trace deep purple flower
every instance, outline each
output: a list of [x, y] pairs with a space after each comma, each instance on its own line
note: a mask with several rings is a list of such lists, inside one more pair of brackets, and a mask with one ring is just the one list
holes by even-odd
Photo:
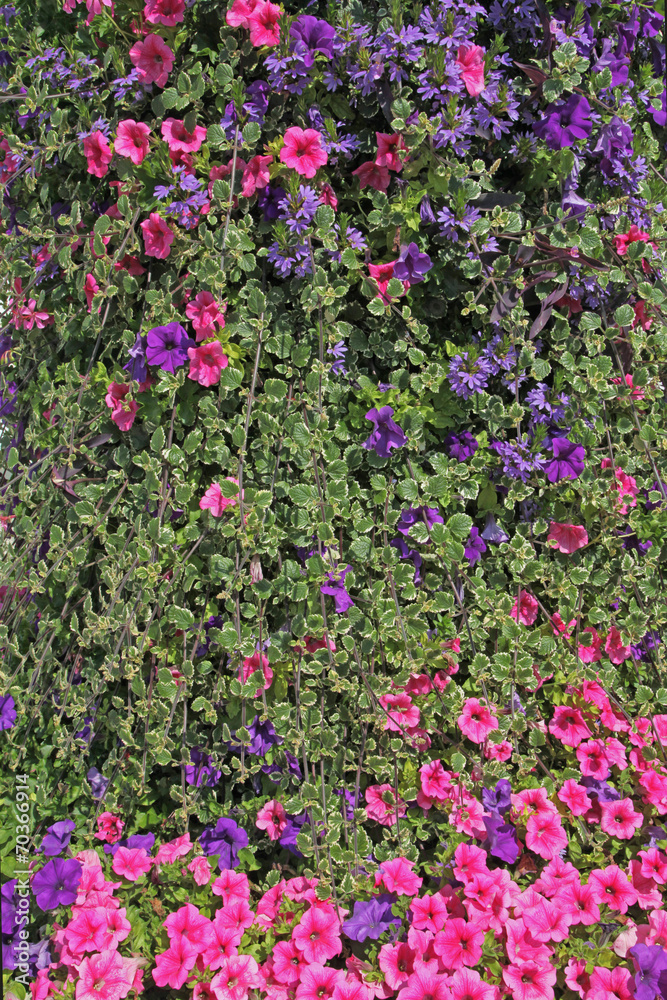
[[90, 784], [93, 798], [97, 799], [102, 798], [110, 780], [105, 778], [98, 769], [91, 767], [88, 771], [86, 777]]
[[633, 959], [636, 971], [634, 979], [635, 987], [635, 1000], [653, 1000], [658, 996], [664, 996], [667, 988], [667, 952], [659, 945], [636, 944], [628, 950]]
[[403, 447], [407, 442], [407, 438], [403, 431], [392, 419], [394, 411], [391, 406], [385, 406], [379, 409], [375, 407], [368, 411], [364, 418], [374, 423], [374, 429], [368, 439], [361, 445], [368, 450], [372, 449], [381, 457], [389, 457], [391, 447]]
[[339, 614], [348, 610], [354, 603], [344, 586], [344, 581], [346, 574], [352, 570], [352, 566], [348, 564], [343, 570], [338, 569], [334, 572], [328, 572], [327, 577], [328, 583], [323, 584], [320, 588], [321, 593], [333, 597], [335, 604], [335, 611]]
[[429, 532], [432, 530], [435, 523], [445, 523], [437, 508], [420, 506], [416, 508], [409, 507], [402, 510], [400, 518], [396, 525], [396, 529], [403, 535], [408, 536], [411, 528], [416, 524], [425, 524]]
[[394, 277], [402, 281], [409, 281], [412, 285], [423, 281], [425, 275], [432, 267], [431, 258], [426, 254], [420, 252], [415, 242], [401, 248], [401, 252], [394, 268]]
[[596, 779], [590, 776], [586, 776], [581, 779], [580, 783], [586, 788], [590, 797], [597, 798], [600, 803], [615, 801], [619, 800], [621, 797], [620, 793], [611, 785], [607, 781]]
[[460, 434], [449, 434], [445, 439], [443, 443], [445, 449], [449, 457], [457, 459], [459, 463], [464, 462], [473, 456], [478, 448], [478, 443], [475, 437], [469, 431], [465, 431]]
[[295, 40], [294, 51], [300, 58], [307, 69], [313, 65], [315, 53], [319, 51], [329, 58], [333, 58], [333, 47], [335, 35], [335, 29], [327, 22], [310, 15], [304, 14], [296, 18], [290, 28], [290, 36]]
[[[353, 813], [355, 806], [355, 793], [345, 788], [340, 788], [338, 789], [334, 789], [334, 794], [341, 798], [341, 810], [347, 820], [351, 822], [353, 819]], [[359, 802], [357, 799], [356, 805], [358, 808]]]
[[265, 220], [274, 220], [279, 218], [281, 204], [286, 197], [286, 192], [281, 186], [273, 186], [269, 184], [264, 188], [258, 191], [258, 205], [264, 215]]
[[268, 83], [263, 80], [256, 80], [247, 87], [245, 96], [243, 109], [245, 113], [251, 121], [262, 122], [265, 115], [269, 104], [269, 97], [271, 89]]
[[64, 820], [55, 823], [47, 829], [47, 835], [42, 839], [41, 849], [47, 857], [52, 857], [58, 855], [68, 847], [72, 834], [76, 827], [75, 821], [69, 820]]
[[307, 820], [306, 813], [300, 815], [288, 817], [287, 824], [279, 840], [280, 845], [299, 858], [304, 857], [297, 847], [297, 837]]
[[132, 849], [144, 849], [150, 855], [155, 843], [155, 835], [151, 832], [144, 834], [134, 834], [127, 838], [120, 840], [113, 844], [104, 844], [104, 853], [113, 857], [121, 847]]
[[519, 849], [514, 826], [504, 823], [502, 818], [495, 816], [488, 817], [484, 815], [483, 819], [487, 834], [487, 838], [483, 844], [483, 848], [489, 851], [491, 855], [511, 864], [517, 861]]
[[602, 53], [599, 59], [591, 68], [591, 73], [597, 73], [601, 72], [605, 69], [609, 69], [611, 73], [611, 86], [614, 87], [622, 85], [626, 83], [628, 79], [629, 59], [624, 56], [612, 53], [614, 43], [610, 38], [604, 38], [602, 46]]
[[499, 814], [497, 816], [502, 816], [511, 807], [511, 783], [506, 779], [500, 779], [497, 783], [494, 789], [483, 788], [482, 793], [482, 802], [487, 812]]
[[486, 513], [485, 526], [480, 535], [484, 540], [493, 544], [500, 544], [509, 540], [509, 537], [502, 527], [498, 525], [493, 514], [490, 512]]
[[35, 895], [38, 906], [44, 911], [55, 909], [58, 905], [70, 905], [77, 899], [77, 889], [80, 882], [83, 869], [81, 863], [75, 860], [57, 858], [47, 862], [45, 866], [35, 874], [32, 880], [32, 890]]
[[465, 557], [469, 560], [471, 567], [476, 562], [487, 549], [487, 547], [481, 537], [478, 529], [474, 525], [471, 529], [469, 538], [464, 549]]
[[7, 384], [5, 396], [0, 391], [0, 417], [9, 417], [13, 412], [16, 405], [16, 394], [17, 386], [16, 382], [12, 381]]
[[210, 826], [206, 827], [200, 836], [199, 841], [206, 855], [219, 855], [219, 870], [232, 869], [239, 863], [238, 851], [248, 846], [248, 835], [234, 820], [227, 818], [219, 818], [215, 827]]
[[639, 644], [635, 646], [631, 645], [631, 651], [634, 659], [646, 662], [649, 658], [649, 653], [653, 651], [661, 641], [661, 637], [657, 631], [653, 630], [645, 635]]
[[216, 769], [213, 765], [211, 756], [202, 752], [197, 748], [192, 748], [190, 754], [191, 760], [191, 764], [185, 766], [185, 779], [188, 784], [198, 787], [214, 787], [219, 781], [222, 776], [222, 772]]
[[421, 568], [423, 561], [421, 554], [415, 549], [409, 549], [405, 541], [401, 538], [394, 538], [389, 544], [398, 550], [402, 559], [410, 559], [415, 567], [414, 581], [415, 585], [420, 585], [422, 581]]
[[147, 342], [146, 357], [149, 364], [158, 366], [163, 370], [174, 373], [176, 368], [184, 364], [188, 359], [187, 351], [189, 347], [195, 347], [194, 341], [190, 339], [185, 329], [176, 321], [163, 326], [154, 328], [147, 333]]
[[568, 438], [553, 438], [552, 446], [553, 460], [546, 465], [545, 470], [549, 482], [554, 483], [564, 479], [576, 480], [585, 469], [585, 450], [583, 444], [571, 442]]
[[1, 931], [3, 935], [9, 935], [13, 934], [15, 928], [16, 908], [18, 901], [18, 895], [16, 892], [17, 879], [12, 879], [2, 884], [0, 891], [1, 903], [0, 909], [1, 921]]
[[392, 894], [384, 893], [368, 901], [355, 901], [352, 916], [343, 922], [342, 929], [346, 936], [352, 940], [362, 943], [368, 938], [376, 940], [386, 931], [393, 927], [399, 929], [401, 925], [400, 919], [392, 915], [392, 908], [395, 898]]
[[13, 698], [10, 693], [0, 698], [0, 731], [12, 728], [15, 726], [17, 719], [16, 706]]
[[540, 138], [544, 139], [549, 148], [556, 149], [572, 146], [577, 140], [587, 138], [592, 132], [592, 123], [589, 116], [591, 111], [589, 103], [585, 97], [574, 94], [567, 101], [551, 105], [546, 110], [543, 117], [533, 127], [535, 134]]

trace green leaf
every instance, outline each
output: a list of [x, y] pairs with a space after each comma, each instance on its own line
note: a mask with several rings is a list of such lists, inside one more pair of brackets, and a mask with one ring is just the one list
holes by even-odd
[[179, 607], [172, 605], [167, 609], [166, 616], [168, 621], [175, 625], [179, 629], [186, 629], [191, 627], [194, 623], [194, 614], [188, 609]]
[[473, 522], [471, 516], [460, 513], [450, 517], [446, 523], [447, 528], [457, 539], [467, 539], [470, 534]]

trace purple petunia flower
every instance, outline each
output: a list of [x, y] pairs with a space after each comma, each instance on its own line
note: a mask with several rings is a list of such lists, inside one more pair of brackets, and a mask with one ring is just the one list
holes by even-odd
[[[278, 736], [272, 723], [268, 720], [260, 721], [260, 716], [256, 715], [252, 722], [246, 727], [251, 738], [251, 742], [245, 746], [246, 754], [264, 757], [268, 750], [274, 746], [281, 744], [284, 740]], [[229, 743], [230, 750], [237, 752], [241, 751], [241, 744]]]
[[13, 934], [16, 923], [16, 909], [18, 901], [18, 895], [16, 892], [17, 879], [12, 879], [2, 884], [0, 891], [1, 899], [0, 913], [1, 919], [1, 931], [3, 935], [9, 935]]
[[403, 431], [392, 419], [394, 412], [393, 407], [385, 406], [379, 409], [375, 407], [368, 411], [364, 418], [374, 423], [374, 429], [368, 439], [361, 445], [368, 450], [372, 449], [381, 457], [389, 457], [391, 447], [403, 447], [407, 442], [407, 438]]
[[516, 862], [519, 852], [519, 848], [516, 837], [516, 831], [513, 825], [506, 823], [500, 816], [484, 816], [483, 820], [487, 833], [487, 838], [482, 845], [492, 856], [497, 857], [509, 864]]
[[109, 783], [109, 779], [105, 778], [98, 769], [91, 767], [88, 771], [86, 777], [91, 786], [91, 791], [93, 798], [97, 799], [102, 798]]
[[544, 140], [549, 148], [556, 149], [572, 146], [577, 140], [587, 138], [592, 132], [592, 123], [590, 119], [590, 105], [586, 98], [573, 94], [567, 101], [549, 106], [546, 110], [542, 119], [533, 126], [535, 134]]
[[352, 940], [362, 943], [368, 938], [376, 940], [386, 931], [393, 927], [399, 929], [401, 925], [400, 919], [392, 915], [392, 908], [395, 898], [392, 894], [384, 893], [368, 901], [355, 901], [352, 917], [343, 922], [342, 928], [346, 936]]
[[473, 456], [478, 448], [478, 442], [470, 432], [466, 431], [459, 434], [451, 434], [446, 437], [443, 443], [446, 451], [450, 458], [456, 458], [459, 463], [464, 462]]
[[511, 783], [506, 779], [500, 779], [496, 784], [495, 788], [491, 789], [483, 788], [482, 793], [482, 802], [487, 812], [496, 814], [500, 816], [504, 815], [511, 806]]
[[425, 523], [429, 531], [431, 531], [435, 523], [445, 523], [437, 508], [432, 508], [420, 506], [416, 508], [409, 507], [402, 510], [400, 518], [396, 525], [396, 530], [407, 537], [412, 526], [419, 523]]
[[162, 370], [175, 373], [175, 368], [184, 364], [188, 359], [187, 349], [196, 346], [183, 327], [178, 322], [173, 322], [164, 326], [154, 328], [147, 333], [147, 342], [146, 357], [149, 364], [159, 366]]
[[155, 843], [155, 835], [151, 832], [144, 834], [134, 834], [127, 838], [120, 840], [113, 844], [104, 844], [104, 853], [114, 857], [117, 852], [121, 847], [131, 849], [144, 849], [149, 856]]
[[485, 526], [480, 535], [484, 540], [493, 544], [500, 544], [509, 540], [509, 537], [502, 527], [498, 525], [493, 514], [489, 511], [486, 516]]
[[0, 730], [6, 730], [14, 727], [16, 723], [17, 717], [15, 702], [10, 693], [0, 698]]
[[564, 479], [576, 480], [581, 474], [585, 467], [585, 450], [582, 444], [572, 442], [567, 438], [554, 438], [552, 444], [553, 460], [546, 465], [545, 470], [549, 482], [554, 483]]
[[426, 254], [420, 252], [415, 242], [401, 248], [401, 253], [394, 267], [394, 277], [402, 281], [409, 281], [412, 285], [423, 281], [425, 275], [432, 267], [431, 258]]
[[472, 527], [469, 538], [465, 546], [464, 551], [465, 557], [469, 560], [471, 567], [476, 562], [487, 549], [487, 547], [480, 535], [479, 531], [476, 527]]
[[320, 588], [321, 593], [333, 597], [335, 604], [335, 611], [339, 614], [348, 610], [354, 603], [344, 586], [344, 581], [346, 574], [352, 570], [352, 566], [348, 564], [345, 569], [332, 572], [328, 572], [327, 577], [328, 583], [323, 584]]
[[307, 820], [306, 813], [300, 815], [288, 817], [287, 825], [284, 830], [279, 840], [280, 845], [299, 858], [304, 857], [297, 847], [297, 837]]
[[629, 67], [629, 59], [622, 55], [614, 54], [613, 50], [614, 42], [608, 38], [604, 38], [602, 45], [602, 53], [599, 59], [591, 68], [591, 73], [600, 73], [605, 69], [609, 69], [611, 73], [611, 86], [614, 87], [627, 83]]
[[401, 538], [394, 538], [389, 544], [398, 550], [403, 559], [410, 559], [415, 567], [414, 584], [418, 585], [422, 583], [421, 568], [423, 561], [421, 554], [416, 549], [409, 549], [405, 541]]
[[76, 860], [56, 858], [47, 862], [45, 866], [35, 874], [32, 880], [32, 890], [35, 895], [38, 906], [44, 911], [55, 909], [58, 905], [70, 905], [76, 900], [78, 886], [81, 880], [83, 866]]
[[190, 756], [191, 758], [191, 764], [185, 766], [185, 779], [188, 784], [197, 787], [214, 787], [219, 781], [222, 776], [222, 772], [214, 767], [212, 761], [212, 757], [197, 748], [192, 748]]
[[68, 847], [72, 834], [76, 827], [75, 821], [69, 820], [64, 820], [55, 823], [47, 829], [47, 835], [42, 839], [41, 849], [47, 857], [52, 857], [58, 855]]
[[235, 868], [239, 861], [238, 851], [248, 846], [248, 835], [234, 820], [227, 818], [219, 818], [214, 828], [210, 826], [206, 827], [200, 836], [199, 841], [206, 855], [219, 855], [219, 867], [221, 871]]
[[635, 989], [634, 994], [635, 1000], [654, 1000], [655, 997], [664, 996], [667, 985], [667, 954], [661, 945], [649, 945], [638, 943], [628, 950], [633, 959], [636, 971], [634, 979]]

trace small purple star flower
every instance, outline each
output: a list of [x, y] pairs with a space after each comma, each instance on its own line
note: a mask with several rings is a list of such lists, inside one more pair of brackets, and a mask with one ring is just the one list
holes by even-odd
[[361, 446], [368, 450], [372, 449], [381, 457], [389, 457], [391, 447], [403, 447], [407, 442], [407, 438], [403, 431], [392, 419], [394, 412], [393, 407], [385, 406], [379, 409], [375, 407], [368, 411], [365, 418], [374, 423], [374, 429], [369, 437]]
[[420, 252], [417, 244], [413, 242], [402, 248], [399, 258], [394, 267], [394, 277], [402, 281], [408, 281], [411, 285], [423, 281], [425, 275], [432, 267], [431, 258], [426, 254]]
[[585, 449], [582, 444], [572, 442], [567, 438], [554, 438], [552, 444], [553, 460], [546, 465], [545, 469], [548, 481], [554, 483], [564, 479], [576, 480], [584, 470]]
[[146, 357], [149, 364], [159, 366], [162, 370], [175, 373], [175, 368], [184, 364], [188, 359], [187, 349], [195, 346], [185, 329], [178, 322], [173, 322], [164, 326], [154, 328], [147, 333], [147, 342]]

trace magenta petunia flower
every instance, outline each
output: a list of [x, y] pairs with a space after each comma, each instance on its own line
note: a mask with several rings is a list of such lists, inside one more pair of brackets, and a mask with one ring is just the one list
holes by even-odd
[[232, 27], [240, 27], [249, 28], [250, 26], [248, 19], [250, 15], [262, 2], [262, 0], [234, 0], [232, 7], [226, 12], [226, 23]]
[[164, 259], [169, 256], [171, 245], [175, 237], [174, 233], [166, 222], [162, 219], [158, 213], [151, 212], [148, 220], [144, 220], [141, 225], [145, 246], [145, 252], [147, 256], [153, 256], [159, 259]]
[[173, 67], [174, 59], [174, 54], [159, 35], [149, 34], [142, 40], [135, 43], [129, 51], [130, 58], [133, 65], [139, 72], [139, 82], [146, 85], [154, 83], [159, 87], [163, 88], [167, 82], [169, 73]]
[[327, 163], [328, 155], [321, 145], [322, 134], [312, 128], [304, 130], [296, 126], [287, 129], [284, 138], [284, 144], [280, 152], [280, 160], [299, 174], [309, 179], [315, 176], [319, 167]]
[[223, 352], [219, 340], [196, 347], [190, 347], [187, 352], [191, 362], [188, 377], [206, 387], [219, 383], [221, 371], [228, 365], [228, 358]]
[[129, 119], [119, 122], [114, 147], [115, 152], [121, 156], [130, 158], [131, 162], [137, 165], [141, 163], [149, 151], [148, 137], [151, 131], [146, 124]]
[[247, 21], [250, 32], [250, 40], [252, 45], [256, 47], [266, 46], [271, 47], [277, 45], [280, 40], [279, 20], [281, 16], [281, 11], [279, 7], [268, 0], [258, 4], [247, 17]]
[[147, 0], [144, 10], [144, 16], [149, 23], [158, 23], [168, 27], [172, 27], [184, 20], [185, 6], [184, 0]]
[[113, 154], [107, 139], [103, 133], [99, 130], [94, 132], [83, 140], [83, 149], [87, 159], [87, 171], [91, 174], [99, 178], [103, 177], [108, 171], [108, 165], [111, 161]]
[[458, 51], [456, 62], [460, 69], [461, 78], [470, 96], [478, 97], [485, 88], [484, 71], [484, 49], [476, 45], [460, 45]]
[[196, 125], [193, 132], [188, 131], [183, 120], [178, 120], [170, 117], [164, 120], [161, 126], [161, 133], [163, 138], [168, 144], [170, 152], [177, 152], [190, 153], [198, 151], [206, 138], [207, 132], [206, 127]]
[[269, 167], [273, 160], [273, 155], [257, 155], [250, 160], [243, 170], [241, 194], [245, 197], [250, 197], [258, 190], [265, 188], [269, 183], [270, 178]]

